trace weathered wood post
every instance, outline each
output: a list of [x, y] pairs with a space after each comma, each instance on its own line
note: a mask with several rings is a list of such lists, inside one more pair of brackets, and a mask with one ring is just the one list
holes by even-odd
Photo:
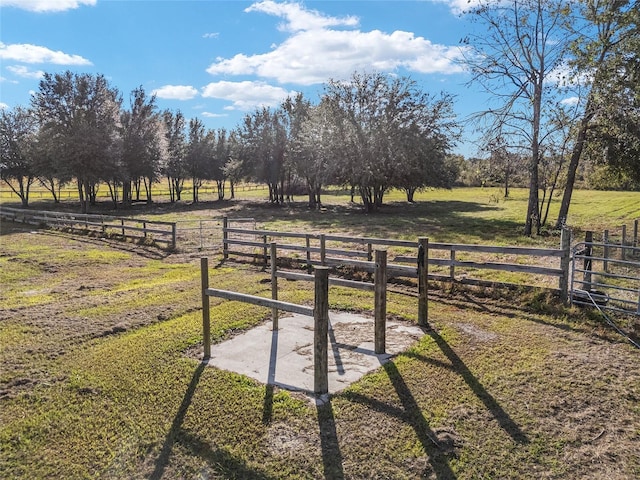
[[375, 250], [374, 295], [375, 300], [374, 341], [374, 349], [376, 354], [381, 354], [385, 353], [386, 345], [386, 328], [387, 274], [387, 250]]
[[372, 245], [371, 243], [367, 243], [367, 261], [372, 261], [373, 259], [373, 250]]
[[306, 233], [305, 237], [306, 249], [306, 260], [307, 270], [309, 274], [311, 273], [312, 269], [311, 258], [310, 239], [310, 235]]
[[638, 240], [639, 220], [637, 219], [634, 220], [633, 235], [633, 245], [634, 247], [638, 247], [639, 245]]
[[450, 262], [449, 275], [451, 279], [451, 280], [455, 280], [455, 267], [456, 253], [455, 249], [452, 248], [450, 251]]
[[609, 241], [609, 230], [605, 229], [603, 233], [603, 245], [604, 243], [603, 252], [603, 268], [604, 272], [608, 272], [608, 263], [607, 259], [609, 258], [609, 249], [608, 245]]
[[318, 395], [328, 394], [328, 330], [329, 316], [328, 299], [329, 271], [328, 267], [321, 266], [315, 268], [315, 287], [314, 310], [314, 393]]
[[559, 279], [559, 288], [562, 300], [564, 302], [568, 302], [570, 260], [571, 254], [570, 250], [571, 244], [571, 231], [567, 228], [563, 228], [561, 232], [560, 244], [560, 248], [562, 252], [562, 256], [560, 258], [560, 268], [562, 273]]
[[321, 265], [324, 266], [326, 265], [326, 242], [325, 235], [321, 233], [320, 238], [320, 257]]
[[428, 326], [428, 238], [424, 237], [420, 237], [419, 240], [418, 253], [418, 257], [417, 261], [418, 265], [418, 287], [419, 291], [418, 316], [418, 324], [421, 326]]
[[263, 268], [266, 270], [268, 263], [268, 255], [269, 253], [267, 245], [267, 235], [262, 235], [263, 245]]
[[125, 229], [124, 227], [125, 223], [124, 218], [121, 218], [121, 232], [123, 237], [125, 237]]
[[583, 283], [585, 291], [591, 291], [592, 274], [591, 272], [592, 268], [592, 264], [593, 238], [593, 232], [588, 230], [585, 234], [585, 254], [583, 269], [584, 270], [583, 277]]
[[627, 243], [627, 228], [626, 224], [622, 224], [622, 231], [620, 256], [621, 260], [625, 260], [626, 256], [626, 252], [625, 248]]
[[177, 244], [177, 225], [174, 221], [171, 226], [172, 230], [171, 235], [171, 249], [175, 249]]
[[228, 217], [225, 215], [223, 218], [223, 260], [227, 260], [229, 255], [228, 244]]
[[146, 240], [147, 237], [147, 222], [145, 221], [142, 222], [143, 228], [143, 235]]
[[[270, 247], [270, 255], [271, 277], [271, 291], [273, 300], [277, 300], [278, 296], [277, 269], [277, 246], [276, 242], [271, 242]], [[272, 326], [272, 330], [276, 331], [279, 328], [278, 323], [278, 310], [275, 306], [272, 309], [272, 315], [273, 321]]]
[[209, 297], [206, 293], [206, 291], [209, 287], [208, 266], [208, 258], [204, 257], [201, 260], [201, 278], [202, 300], [203, 335], [203, 346], [204, 354], [203, 359], [206, 360], [210, 358], [211, 354], [210, 316], [210, 308]]

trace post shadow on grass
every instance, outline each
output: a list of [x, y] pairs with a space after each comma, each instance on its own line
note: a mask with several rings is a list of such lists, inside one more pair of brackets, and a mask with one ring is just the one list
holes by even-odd
[[[364, 404], [381, 413], [398, 418], [412, 427], [426, 454], [431, 467], [437, 479], [442, 480], [456, 479], [456, 475], [449, 464], [447, 455], [450, 451], [452, 446], [445, 446], [439, 442], [436, 434], [431, 428], [411, 391], [394, 363], [389, 362], [382, 365], [389, 378], [403, 407], [396, 407], [385, 402], [354, 392], [345, 392], [345, 397], [352, 401]], [[428, 476], [431, 472], [425, 471], [423, 475]]]
[[263, 406], [263, 416], [262, 420], [263, 424], [271, 424], [273, 407], [273, 397], [274, 389], [278, 346], [278, 330], [273, 330], [271, 343], [269, 365], [267, 383], [265, 387], [265, 396]]
[[337, 433], [335, 418], [333, 412], [333, 408], [330, 400], [323, 402], [318, 402], [316, 407], [317, 409], [317, 415], [320, 434], [322, 459], [323, 464], [324, 478], [334, 480], [344, 479], [343, 462], [343, 458], [340, 449]]
[[450, 364], [426, 357], [422, 355], [409, 352], [406, 355], [441, 367], [450, 369], [459, 374], [475, 394], [483, 403], [487, 409], [496, 420], [502, 429], [509, 434], [516, 443], [523, 444], [529, 444], [529, 439], [517, 424], [486, 389], [446, 341], [433, 329], [425, 331], [435, 342], [450, 362]]

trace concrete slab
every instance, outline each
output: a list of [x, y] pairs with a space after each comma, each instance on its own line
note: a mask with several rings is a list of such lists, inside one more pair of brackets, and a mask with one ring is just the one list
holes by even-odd
[[[274, 385], [290, 390], [296, 390], [312, 393], [314, 388], [313, 341], [313, 317], [295, 314], [279, 318], [279, 330], [273, 332], [270, 321], [221, 344], [212, 346], [212, 356], [208, 363], [219, 368], [243, 374], [266, 384]], [[330, 312], [328, 365], [329, 373], [329, 393], [336, 393], [359, 379], [366, 373], [375, 370], [395, 355], [405, 350], [425, 334], [419, 326], [392, 321], [387, 322], [385, 354], [374, 354], [374, 319], [345, 312]]]

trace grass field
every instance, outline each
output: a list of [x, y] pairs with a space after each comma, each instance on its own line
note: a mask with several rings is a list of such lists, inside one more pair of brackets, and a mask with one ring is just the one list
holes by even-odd
[[[433, 291], [429, 303], [431, 328], [411, 349], [318, 407], [305, 395], [271, 388], [237, 374], [203, 366], [197, 358], [201, 350], [199, 253], [193, 252], [168, 253], [152, 247], [3, 223], [0, 230], [0, 365], [0, 478], [167, 478], [436, 478], [533, 478], [631, 479], [640, 477], [640, 353], [590, 312], [564, 306], [544, 293], [523, 291], [505, 298], [497, 292], [448, 288]], [[268, 229], [342, 232], [410, 239], [426, 233], [433, 240], [472, 243], [558, 245], [553, 234], [527, 240], [519, 235], [527, 197], [518, 190], [510, 200], [495, 202], [495, 191], [466, 189], [422, 193], [415, 205], [406, 205], [399, 193], [388, 196], [389, 204], [379, 213], [363, 216], [345, 195], [326, 195], [324, 211], [309, 212], [300, 204], [280, 208], [264, 205], [264, 192], [251, 191], [238, 202], [208, 202], [195, 206], [156, 204], [152, 210], [134, 210], [126, 213], [161, 219], [210, 218], [224, 214], [251, 217]], [[611, 229], [640, 217], [640, 193], [577, 192], [569, 220], [578, 238], [585, 229]], [[269, 318], [269, 309], [212, 299], [213, 345]], [[266, 272], [248, 264], [217, 264], [218, 252], [212, 252], [211, 285], [266, 297], [271, 293]], [[373, 300], [369, 293], [331, 287], [330, 308], [372, 312]], [[414, 295], [389, 293], [388, 313], [397, 319], [415, 323], [417, 306]], [[282, 281], [280, 299], [309, 304], [314, 296], [310, 285]]]

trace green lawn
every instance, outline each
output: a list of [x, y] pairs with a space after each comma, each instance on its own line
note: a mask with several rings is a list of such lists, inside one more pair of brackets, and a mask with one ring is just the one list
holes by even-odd
[[[0, 458], [0, 478], [239, 478], [461, 478], [596, 478], [623, 479], [640, 477], [640, 354], [604, 324], [596, 314], [565, 307], [541, 292], [521, 292], [502, 299], [496, 292], [451, 289], [433, 290], [429, 305], [431, 330], [409, 350], [318, 407], [304, 395], [269, 387], [242, 376], [202, 365], [196, 357], [201, 351], [201, 334], [199, 254], [190, 252], [168, 253], [149, 247], [2, 224], [0, 239]], [[254, 217], [264, 228], [322, 230], [409, 239], [424, 233], [436, 240], [507, 244], [556, 244], [557, 237], [523, 239], [519, 234], [525, 199], [523, 191], [514, 191], [512, 199], [496, 202], [489, 198], [496, 190], [459, 189], [423, 193], [416, 205], [407, 205], [397, 193], [380, 213], [363, 215], [342, 196], [326, 196], [326, 211], [309, 212], [301, 205], [279, 208], [262, 205], [258, 196], [222, 206], [214, 202], [199, 210], [160, 208], [154, 215], [177, 218], [223, 214]], [[640, 193], [577, 192], [570, 219], [576, 230], [611, 228], [640, 216]], [[211, 286], [265, 296], [270, 294], [268, 275], [257, 266], [219, 262], [218, 252], [211, 252]], [[215, 344], [269, 318], [270, 309], [212, 299], [213, 340]], [[370, 293], [331, 287], [331, 308], [371, 311], [374, 303]], [[416, 297], [393, 292], [389, 294], [388, 314], [415, 323]], [[281, 281], [280, 299], [299, 303], [313, 301], [312, 285]]]

